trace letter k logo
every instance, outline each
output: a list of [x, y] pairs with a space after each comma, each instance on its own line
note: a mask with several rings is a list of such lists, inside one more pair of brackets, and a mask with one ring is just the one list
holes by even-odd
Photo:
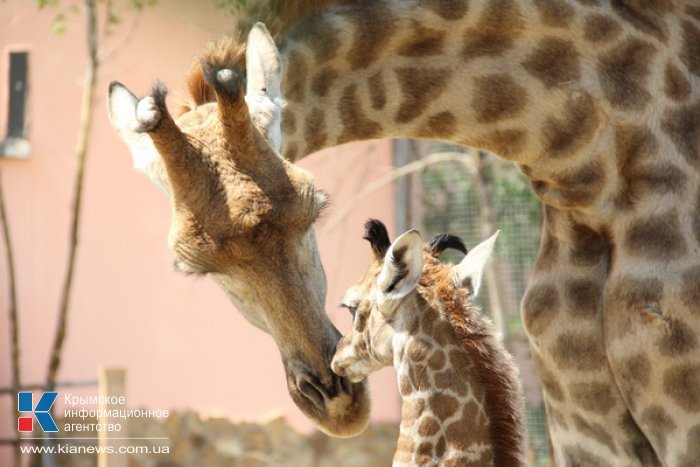
[[[30, 412], [34, 414], [41, 428], [45, 432], [57, 432], [58, 429], [49, 411], [53, 405], [58, 395], [58, 392], [44, 392], [35, 407], [33, 405], [33, 392], [18, 392], [18, 411], [22, 413]], [[18, 422], [18, 432], [31, 432], [33, 428], [33, 420], [31, 416], [29, 417], [19, 417]]]

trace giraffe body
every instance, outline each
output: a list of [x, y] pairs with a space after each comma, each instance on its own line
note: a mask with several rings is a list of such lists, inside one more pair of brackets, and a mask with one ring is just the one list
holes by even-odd
[[352, 140], [387, 137], [407, 137], [437, 139], [485, 149], [517, 164], [529, 178], [546, 211], [540, 249], [522, 306], [522, 316], [545, 397], [551, 440], [558, 465], [694, 465], [700, 457], [700, 216], [700, 7], [693, 1], [638, 2], [622, 0], [559, 0], [431, 1], [389, 0], [373, 2], [352, 1], [329, 7], [291, 28], [280, 41], [284, 71], [282, 93], [288, 103], [283, 113], [282, 153], [292, 161], [319, 149]]
[[392, 365], [396, 368], [402, 401], [400, 433], [393, 465], [458, 466], [523, 466], [523, 437], [520, 388], [514, 362], [494, 336], [490, 323], [485, 322], [478, 311], [470, 302], [478, 290], [482, 270], [492, 248], [495, 236], [476, 248], [456, 267], [441, 264], [438, 258], [448, 240], [464, 251], [462, 241], [450, 236], [437, 237], [424, 250], [419, 234], [413, 230], [401, 236], [390, 246], [386, 229], [379, 221], [369, 221], [365, 235], [372, 243], [372, 262], [362, 279], [347, 291], [343, 302], [353, 313], [353, 329], [341, 340], [332, 363], [333, 371], [354, 381], [364, 379], [369, 373], [383, 366]]
[[[335, 2], [304, 0], [296, 4], [314, 9], [279, 34], [281, 77], [279, 149], [291, 162], [323, 148], [355, 140], [389, 137], [411, 137], [443, 140], [489, 150], [521, 167], [546, 208], [541, 245], [522, 306], [522, 316], [544, 395], [555, 458], [561, 465], [694, 465], [700, 454], [700, 174], [700, 7], [695, 0], [351, 0]], [[196, 67], [191, 80], [197, 115], [213, 95]], [[326, 292], [320, 280], [313, 283], [317, 290], [297, 289], [296, 303], [317, 302]], [[297, 257], [314, 257], [316, 240], [290, 244]], [[229, 54], [230, 69], [245, 68], [241, 55]], [[292, 348], [300, 344], [282, 334], [275, 340]], [[255, 268], [246, 264], [228, 275], [235, 277]], [[288, 264], [277, 267], [280, 277], [295, 270]], [[324, 331], [315, 337], [316, 343], [332, 341]], [[298, 307], [297, 324], [309, 313]], [[211, 197], [209, 204], [216, 206], [222, 201]], [[209, 185], [193, 187], [195, 193]]]

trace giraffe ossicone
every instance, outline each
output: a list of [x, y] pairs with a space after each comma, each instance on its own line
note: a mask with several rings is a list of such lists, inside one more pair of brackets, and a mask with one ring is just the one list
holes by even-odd
[[[373, 244], [371, 263], [360, 281], [348, 289], [342, 302], [353, 314], [352, 328], [339, 343], [332, 364], [333, 372], [358, 382], [380, 368], [393, 365], [397, 372], [399, 389], [402, 399], [402, 418], [394, 465], [441, 466], [445, 465], [516, 466], [525, 464], [524, 432], [521, 394], [517, 370], [513, 360], [495, 337], [491, 326], [471, 302], [479, 288], [483, 270], [493, 249], [497, 233], [470, 251], [458, 265], [440, 264], [439, 257], [444, 247], [431, 242], [424, 246], [419, 233], [414, 230], [404, 233], [388, 246], [387, 230], [379, 221], [369, 220], [365, 237]], [[451, 243], [466, 252], [461, 241]]]

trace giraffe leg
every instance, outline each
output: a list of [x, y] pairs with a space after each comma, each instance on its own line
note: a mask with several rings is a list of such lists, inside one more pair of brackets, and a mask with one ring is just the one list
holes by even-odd
[[658, 465], [658, 460], [651, 446], [631, 415], [614, 379], [606, 357], [603, 329], [603, 293], [606, 283], [610, 248], [604, 239], [586, 228], [567, 221], [560, 213], [548, 210], [546, 214], [542, 242], [530, 284], [523, 301], [522, 313], [538, 376], [542, 383], [552, 444], [557, 465], [596, 466]]
[[650, 441], [665, 465], [682, 466], [698, 465], [700, 461], [700, 268], [700, 259], [696, 257], [685, 257], [674, 261], [646, 262], [619, 260], [612, 271], [609, 286], [606, 292], [604, 329], [608, 359], [619, 388], [635, 420]]

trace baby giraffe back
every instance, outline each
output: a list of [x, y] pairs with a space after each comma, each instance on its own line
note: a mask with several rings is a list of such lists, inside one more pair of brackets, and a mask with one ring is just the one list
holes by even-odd
[[491, 253], [495, 236], [475, 248], [457, 266], [439, 263], [439, 255], [447, 248], [466, 249], [459, 238], [449, 235], [438, 236], [424, 246], [418, 232], [410, 231], [390, 243], [385, 227], [377, 221], [369, 221], [366, 227], [366, 236], [372, 247], [372, 261], [363, 278], [346, 293], [344, 303], [354, 315], [353, 328], [339, 343], [332, 365], [334, 372], [357, 381], [381, 367], [393, 364], [397, 372], [399, 388], [402, 398], [402, 418], [394, 465], [443, 465], [506, 466], [523, 465], [523, 433], [520, 385], [512, 358], [495, 338], [490, 323], [482, 318], [472, 299], [478, 291], [484, 266]]

